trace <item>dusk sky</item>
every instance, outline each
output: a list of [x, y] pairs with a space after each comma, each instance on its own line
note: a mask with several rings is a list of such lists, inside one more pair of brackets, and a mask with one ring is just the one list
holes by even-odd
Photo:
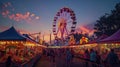
[[52, 32], [52, 27], [53, 19], [56, 14], [59, 10], [60, 9], [64, 7], [67, 7], [72, 9], [76, 15], [77, 27], [78, 28], [83, 26], [84, 25], [94, 24], [99, 18], [101, 16], [105, 14], [106, 13], [110, 13], [111, 10], [113, 10], [116, 3], [120, 2], [120, 0], [0, 0], [0, 32], [6, 29], [7, 29], [13, 25], [14, 25], [15, 28], [22, 31], [33, 33], [39, 32], [43, 32], [48, 33], [50, 29]]

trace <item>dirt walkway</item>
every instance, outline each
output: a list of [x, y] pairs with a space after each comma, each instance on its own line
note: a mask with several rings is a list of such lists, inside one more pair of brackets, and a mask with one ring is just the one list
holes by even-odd
[[[56, 57], [55, 59], [55, 63], [51, 62], [49, 58], [45, 56], [42, 56], [40, 60], [38, 62], [35, 67], [67, 67], [66, 60], [65, 62], [65, 57], [64, 56], [60, 57]], [[70, 67], [84, 67], [84, 64], [79, 62], [81, 61], [75, 58], [73, 58], [73, 62], [71, 62]]]

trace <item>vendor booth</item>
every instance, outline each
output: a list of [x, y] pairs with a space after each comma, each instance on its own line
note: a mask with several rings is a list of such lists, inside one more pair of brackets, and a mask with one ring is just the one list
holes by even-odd
[[104, 39], [100, 40], [99, 45], [101, 45], [101, 47], [108, 49], [108, 50], [112, 48], [115, 49], [116, 48], [120, 48], [120, 30], [117, 31], [117, 32], [110, 36]]
[[[42, 52], [41, 47], [42, 46], [38, 46], [38, 43], [31, 39], [25, 36], [24, 36], [18, 32], [16, 30], [14, 27], [13, 27], [9, 28], [9, 29], [4, 31], [0, 33], [0, 52], [5, 52], [4, 53], [4, 56], [3, 54], [1, 58], [0, 56], [0, 63], [4, 63], [6, 60], [8, 56], [12, 56], [12, 61], [14, 61], [16, 63], [20, 63], [21, 64], [29, 61], [33, 58], [38, 54], [41, 52]], [[1, 53], [0, 54], [1, 56]]]

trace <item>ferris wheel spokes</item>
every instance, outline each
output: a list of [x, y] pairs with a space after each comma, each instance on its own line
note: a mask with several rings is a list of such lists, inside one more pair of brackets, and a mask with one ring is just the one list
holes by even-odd
[[[64, 39], [65, 36], [69, 34], [74, 32], [75, 31], [76, 23], [76, 18], [74, 12], [69, 8], [63, 7], [65, 8], [60, 9], [59, 13], [58, 11], [57, 13], [55, 17], [54, 16], [53, 28], [53, 32], [55, 36], [58, 36], [60, 34], [61, 37], [60, 38]], [[71, 28], [68, 28], [69, 27]], [[69, 30], [70, 29], [72, 30]]]

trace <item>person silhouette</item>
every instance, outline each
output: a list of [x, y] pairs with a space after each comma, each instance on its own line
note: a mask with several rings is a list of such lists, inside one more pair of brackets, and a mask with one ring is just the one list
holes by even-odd
[[13, 57], [9, 56], [8, 57], [6, 61], [6, 67], [10, 67], [11, 66], [12, 58]]
[[119, 59], [117, 55], [114, 51], [114, 49], [111, 49], [111, 50], [107, 56], [106, 60], [109, 65], [109, 67], [117, 67], [118, 63], [119, 63]]

